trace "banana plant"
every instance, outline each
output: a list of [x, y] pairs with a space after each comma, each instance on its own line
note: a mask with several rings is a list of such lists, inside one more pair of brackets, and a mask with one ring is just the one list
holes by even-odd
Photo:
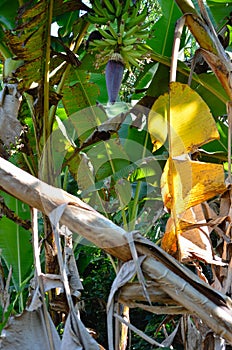
[[[14, 20], [19, 2], [14, 2], [12, 8], [6, 7], [6, 1], [2, 2], [1, 53], [4, 65], [4, 82], [15, 84], [20, 97], [20, 106], [16, 116], [23, 126], [23, 134], [17, 133], [17, 143], [7, 152], [8, 159], [37, 177], [53, 185], [69, 190], [130, 231], [140, 229], [146, 235], [154, 231], [154, 211], [161, 212], [163, 206], [159, 185], [161, 174], [168, 157], [167, 149], [161, 147], [154, 155], [151, 133], [147, 126], [149, 113], [153, 104], [159, 97], [168, 92], [169, 72], [172, 62], [172, 45], [176, 21], [184, 14], [187, 25], [192, 32], [192, 37], [186, 29], [181, 42], [182, 57], [177, 66], [177, 80], [185, 84], [191, 71], [192, 54], [197, 40], [208, 63], [203, 73], [193, 73], [191, 88], [196, 90], [210, 107], [221, 135], [221, 140], [215, 140], [212, 147], [203, 143], [199, 153], [207, 161], [213, 157], [216, 162], [221, 163], [227, 159], [228, 150], [226, 133], [228, 128], [221, 117], [226, 113], [225, 104], [231, 92], [226, 78], [226, 69], [221, 76], [217, 66], [214, 72], [220, 78], [221, 84], [209, 68], [214, 66], [215, 55], [222, 54], [209, 33], [206, 13], [202, 17], [190, 1], [158, 1], [154, 4], [149, 1], [124, 1], [123, 5], [117, 0], [91, 1], [89, 7], [81, 2], [60, 0], [51, 2], [32, 2], [19, 8], [17, 25]], [[43, 217], [43, 241], [45, 248], [45, 271], [56, 274], [57, 259], [53, 233], [46, 217]], [[22, 282], [30, 277], [31, 255], [30, 245], [26, 244], [30, 257], [24, 266], [25, 270], [20, 278], [16, 268], [12, 271], [19, 292]], [[7, 244], [2, 241], [7, 266], [15, 265], [16, 259], [11, 260]], [[213, 12], [215, 24], [219, 24], [223, 16], [229, 15], [225, 6], [222, 17]], [[126, 105], [122, 98], [125, 90], [128, 100], [138, 101], [133, 107]], [[51, 25], [58, 23], [58, 38], [50, 35]], [[21, 259], [20, 248], [12, 246], [15, 254]], [[20, 237], [19, 230], [11, 225], [16, 237]], [[199, 36], [201, 24], [205, 30], [204, 35]], [[6, 221], [2, 220], [0, 228], [3, 232]], [[209, 9], [213, 9], [214, 1], [209, 1]], [[49, 301], [53, 301], [53, 295], [49, 294]], [[222, 34], [222, 27], [217, 32]], [[230, 40], [225, 42], [230, 47]], [[15, 209], [10, 202], [10, 209]], [[186, 45], [192, 45], [190, 50]], [[215, 153], [220, 148], [220, 154]]]

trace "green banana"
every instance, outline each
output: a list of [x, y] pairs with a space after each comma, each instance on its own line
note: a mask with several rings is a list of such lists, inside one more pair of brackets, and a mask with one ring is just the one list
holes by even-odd
[[131, 37], [133, 38], [125, 39], [123, 37], [123, 45], [126, 46], [134, 44], [137, 42], [137, 38], [135, 37]]
[[113, 39], [104, 39], [104, 41], [110, 45], [114, 45], [112, 46], [117, 45], [117, 41]]
[[107, 56], [111, 56], [114, 52], [115, 51], [111, 48], [106, 48], [104, 51], [104, 56], [107, 61], [108, 61], [109, 58], [105, 57]]
[[109, 1], [111, 0], [104, 0], [104, 2], [108, 10], [113, 14], [115, 14], [115, 9], [111, 2]]
[[96, 14], [97, 14], [104, 17], [104, 15], [102, 11], [103, 8], [102, 5], [99, 0], [94, 0], [92, 4], [92, 8]]
[[121, 51], [121, 55], [123, 59], [125, 66], [129, 71], [131, 71], [130, 62], [129, 64], [127, 53]]
[[126, 29], [129, 29], [140, 23], [145, 22], [143, 21], [147, 18], [148, 12], [146, 6], [141, 13], [142, 14], [138, 15], [133, 18], [129, 17], [126, 23]]
[[121, 14], [122, 8], [122, 4], [118, 1], [120, 0], [114, 0], [115, 12], [115, 16], [118, 18]]
[[98, 39], [94, 40], [93, 41], [93, 42], [88, 43], [93, 46], [109, 46], [109, 43], [106, 42], [107, 39], [97, 40]]
[[104, 15], [104, 17], [108, 18], [108, 21], [113, 21], [115, 19], [115, 15], [110, 14], [107, 10], [106, 8], [102, 8], [102, 11]]
[[124, 36], [124, 39], [128, 39], [129, 38], [135, 33], [139, 30], [140, 30], [139, 26], [137, 25], [133, 27], [127, 31], [126, 32]]
[[139, 38], [143, 39], [143, 38], [147, 39], [149, 37], [150, 33], [151, 32], [147, 31], [143, 30], [145, 31], [139, 31], [134, 34]]
[[128, 10], [130, 6], [130, 0], [126, 0], [124, 5], [122, 11], [123, 14], [128, 13]]
[[131, 8], [131, 13], [129, 13], [128, 20], [130, 20], [132, 18], [136, 18], [138, 14], [140, 6], [140, 3], [136, 1], [135, 5]]
[[105, 24], [110, 20], [107, 18], [103, 17], [99, 17], [93, 16], [89, 14], [88, 13], [88, 17], [87, 17], [89, 22], [93, 24], [101, 24], [101, 25]]
[[130, 46], [125, 46], [127, 47], [123, 46], [122, 45], [121, 50], [124, 52], [128, 52], [133, 50], [134, 49], [134, 45], [128, 45]]
[[141, 43], [143, 44], [138, 44], [136, 45], [138, 50], [140, 50], [144, 52], [144, 53], [148, 53], [152, 51], [151, 47], [148, 45]]
[[142, 53], [136, 50], [131, 50], [133, 51], [128, 52], [128, 57], [132, 57], [133, 59], [137, 59], [141, 58], [142, 54]]
[[118, 33], [118, 40], [117, 41], [118, 45], [122, 45], [122, 37], [120, 33]]
[[101, 18], [103, 16], [104, 17], [102, 10], [99, 10], [95, 5], [94, 3], [92, 6], [93, 11], [94, 9], [95, 14], [99, 15]]
[[142, 40], [143, 39], [147, 39], [148, 38], [150, 33], [148, 31], [146, 32], [145, 30], [144, 32], [140, 32], [136, 33], [136, 35], [138, 38]]
[[119, 28], [119, 32], [122, 37], [124, 36], [125, 25], [125, 21], [123, 20], [121, 20]]
[[137, 60], [132, 57], [128, 55], [128, 61], [133, 65], [136, 67], [141, 68], [141, 66], [139, 64]]
[[146, 29], [151, 26], [152, 22], [151, 21], [147, 21], [149, 22], [146, 22], [138, 24], [140, 32], [141, 31], [142, 31]]
[[128, 12], [127, 12], [123, 13], [123, 14], [121, 18], [126, 22], [128, 18]]
[[124, 32], [125, 27], [125, 23], [124, 20], [121, 20], [119, 28], [118, 39], [118, 44], [121, 45], [122, 43]]
[[117, 40], [118, 39], [118, 35], [113, 26], [111, 22], [107, 22], [107, 25], [109, 30], [114, 38], [115, 39]]
[[107, 31], [101, 28], [98, 28], [99, 33], [106, 39], [112, 39], [110, 40], [114, 39], [112, 35], [110, 33], [106, 32]]

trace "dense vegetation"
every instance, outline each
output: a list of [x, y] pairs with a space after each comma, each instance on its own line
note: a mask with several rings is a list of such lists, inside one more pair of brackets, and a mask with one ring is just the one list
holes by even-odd
[[[230, 53], [231, 49], [232, 2], [219, 0], [199, 1], [129, 0], [94, 0], [87, 3], [75, 0], [37, 1], [12, 0], [10, 8], [7, 0], [2, 0], [0, 6], [0, 49], [1, 69], [0, 122], [0, 156], [38, 179], [78, 197], [115, 224], [127, 232], [137, 231], [173, 256], [216, 290], [230, 297], [231, 243], [230, 223], [231, 145], [231, 120], [232, 108], [228, 102], [232, 98]], [[1, 181], [0, 214], [0, 331], [4, 331], [10, 316], [22, 313], [31, 302], [38, 274], [35, 246], [35, 236], [39, 241], [39, 259], [43, 274], [59, 275], [59, 255], [53, 221], [42, 211], [34, 212], [29, 198], [23, 202], [6, 188]], [[88, 241], [79, 227], [71, 236], [62, 225], [60, 237], [62, 250], [71, 249], [78, 270], [80, 278], [74, 288], [71, 281], [72, 302], [78, 306], [82, 322], [92, 331], [100, 344], [107, 348], [107, 301], [113, 281], [126, 258], [109, 253], [99, 235], [99, 246]], [[166, 306], [166, 301], [153, 302], [154, 313], [135, 305], [129, 309], [126, 304], [118, 305], [119, 313], [150, 338], [150, 343], [124, 325], [119, 332], [115, 326], [115, 338], [121, 349], [150, 349], [162, 342], [162, 348], [189, 349], [188, 335], [196, 334], [205, 347], [212, 330], [200, 328], [197, 316], [190, 319], [184, 312], [172, 313], [157, 311], [159, 306]], [[54, 282], [53, 287], [45, 291], [39, 286], [52, 320], [62, 338], [71, 303], [64, 289]], [[182, 35], [175, 23], [180, 23], [185, 20]], [[70, 282], [74, 268], [70, 264], [68, 274]], [[192, 348], [200, 349], [198, 341]], [[136, 282], [134, 276], [127, 281]], [[151, 337], [157, 342], [151, 345]], [[109, 230], [108, 241], [112, 238]]]

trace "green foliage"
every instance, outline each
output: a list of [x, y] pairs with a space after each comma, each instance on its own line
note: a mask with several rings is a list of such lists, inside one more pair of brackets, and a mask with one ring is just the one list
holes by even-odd
[[95, 247], [86, 245], [84, 246], [78, 245], [76, 249], [77, 260], [77, 264], [83, 283], [84, 290], [83, 295], [84, 306], [81, 315], [83, 321], [86, 326], [93, 329], [97, 332], [99, 343], [107, 347], [106, 326], [106, 304], [112, 283], [115, 277], [115, 273], [109, 259], [102, 251]]
[[[32, 271], [33, 258], [32, 254], [31, 233], [20, 227], [6, 217], [2, 217], [0, 221], [0, 239], [1, 255], [5, 262], [8, 270], [11, 264], [13, 269], [13, 273], [12, 278], [14, 285], [15, 290], [19, 292], [25, 282], [30, 275]], [[30, 211], [28, 206], [16, 199], [2, 192], [1, 194], [5, 200], [6, 203], [9, 208], [14, 211], [16, 215], [25, 220], [30, 220]]]
[[[151, 59], [143, 65], [130, 63], [125, 71], [120, 96], [122, 100], [114, 105], [107, 105], [107, 94], [104, 67], [97, 69], [95, 57], [87, 47], [84, 38], [89, 40], [90, 34], [98, 28], [88, 22], [94, 12], [79, 1], [55, 1], [52, 13], [52, 22], [59, 25], [58, 38], [53, 38], [51, 43], [52, 51], [48, 52], [47, 41], [50, 28], [47, 27], [50, 16], [47, 1], [32, 2], [24, 11], [19, 12], [20, 23], [16, 25], [17, 1], [12, 1], [11, 6], [4, 0], [0, 6], [0, 51], [6, 68], [8, 57], [14, 64], [13, 55], [19, 63], [18, 69], [8, 76], [18, 82], [18, 86], [23, 95], [23, 100], [18, 117], [27, 130], [24, 137], [14, 149], [14, 156], [9, 159], [34, 175], [43, 174], [44, 163], [48, 161], [52, 182], [73, 194], [80, 197], [126, 230], [138, 229], [145, 236], [158, 243], [163, 233], [168, 214], [163, 215], [160, 188], [160, 180], [162, 171], [167, 158], [167, 150], [163, 147], [153, 155], [150, 136], [147, 130], [147, 118], [153, 101], [168, 90], [169, 77], [175, 24], [182, 14], [174, 1], [139, 1], [143, 8], [139, 9], [130, 3], [134, 15], [148, 7], [152, 29], [142, 38], [144, 53]], [[84, 323], [99, 332], [99, 342], [106, 346], [106, 304], [110, 288], [115, 275], [110, 259], [96, 247], [78, 244], [75, 250], [76, 260], [84, 285], [83, 299], [86, 307], [82, 312]], [[0, 313], [3, 327], [12, 310], [23, 311], [26, 295], [22, 293], [33, 273], [33, 258], [31, 242], [31, 233], [3, 216], [0, 221], [0, 248], [6, 271], [13, 267], [11, 303], [5, 316]], [[193, 74], [191, 87], [198, 92], [209, 106], [216, 121], [221, 138], [204, 146], [199, 152], [199, 158], [204, 161], [222, 163], [227, 160], [228, 150], [228, 125], [222, 117], [226, 112], [227, 95], [209, 68], [203, 74]], [[177, 81], [187, 83], [196, 43], [191, 34], [186, 30], [181, 41], [183, 52], [178, 63]], [[153, 334], [162, 319], [147, 313], [134, 310], [131, 315], [132, 319], [138, 327], [142, 324], [149, 335], [157, 337], [158, 341], [162, 341], [164, 336], [161, 332]], [[210, 13], [217, 26], [228, 25], [228, 8], [224, 6], [227, 1], [207, 1]], [[22, 219], [30, 219], [30, 210], [24, 204], [4, 193], [6, 204]], [[122, 30], [120, 15], [111, 14], [113, 27], [117, 33], [123, 30], [123, 37], [139, 45], [138, 38], [132, 35], [128, 39], [127, 30], [132, 30], [129, 16], [126, 23], [129, 29]], [[150, 347], [133, 335], [133, 349], [150, 349]], [[50, 85], [48, 91], [44, 91], [45, 77], [50, 53]], [[104, 62], [107, 58], [102, 39], [94, 44], [100, 52]], [[105, 34], [109, 28], [106, 21], [101, 28]], [[119, 122], [115, 122], [115, 116], [126, 116]], [[131, 104], [137, 104], [135, 110], [130, 111]], [[121, 46], [118, 35], [114, 40]], [[152, 98], [148, 104], [144, 97]], [[231, 38], [226, 48], [230, 49]], [[30, 83], [37, 83], [32, 89]], [[131, 52], [137, 51], [135, 46]], [[5, 29], [9, 30], [5, 36]], [[88, 13], [83, 14], [81, 9]]]
[[161, 9], [161, 13], [160, 17], [151, 30], [155, 33], [155, 37], [147, 41], [148, 45], [151, 46], [154, 51], [159, 54], [166, 57], [171, 57], [172, 51], [172, 45], [169, 44], [173, 42], [173, 35], [176, 21], [181, 17], [181, 12], [175, 2], [171, 1], [159, 0], [160, 7]]
[[[6, 0], [2, 0], [0, 6], [0, 22], [5, 28], [9, 29], [13, 29], [15, 25], [15, 18], [17, 14], [18, 6], [18, 0], [12, 0], [11, 2], [11, 6], [9, 6], [9, 2]], [[0, 34], [2, 29], [1, 27]]]
[[[10, 268], [12, 268], [12, 279], [10, 286], [11, 302], [6, 313], [1, 315], [2, 323], [0, 326], [3, 328], [9, 316], [13, 309], [17, 310], [17, 312], [22, 312], [25, 306], [25, 303], [28, 296], [28, 286], [29, 280], [33, 275], [33, 257], [31, 239], [31, 233], [11, 220], [6, 217], [2, 217], [0, 221], [0, 256], [3, 260], [5, 265], [5, 276], [8, 275]], [[11, 196], [5, 193], [1, 193], [5, 203], [9, 209], [13, 211], [16, 216], [22, 220], [29, 220], [30, 216], [30, 211], [28, 206]]]

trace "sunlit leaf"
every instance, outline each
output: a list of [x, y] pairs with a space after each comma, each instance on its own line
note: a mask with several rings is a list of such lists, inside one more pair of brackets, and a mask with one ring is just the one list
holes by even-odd
[[[219, 115], [224, 115], [226, 112], [226, 103], [228, 99], [227, 95], [221, 84], [213, 73], [210, 70], [209, 72], [200, 74], [193, 74], [192, 82], [191, 86], [193, 90], [197, 91], [200, 96], [206, 101], [212, 113], [215, 117]], [[152, 55], [154, 60], [160, 62], [157, 70], [153, 78], [147, 91], [148, 96], [158, 97], [168, 91], [168, 87], [170, 71], [171, 60], [164, 56], [157, 54], [155, 51]], [[184, 62], [179, 61], [178, 64], [177, 79], [179, 82], [187, 84], [190, 71]]]
[[170, 112], [171, 134], [170, 136], [171, 140], [171, 152], [173, 157], [181, 154], [185, 154], [193, 151], [203, 144], [207, 143], [212, 140], [220, 137], [216, 127], [216, 124], [207, 105], [198, 94], [187, 85], [178, 83], [170, 83]]
[[160, 96], [153, 105], [151, 110], [149, 114], [148, 125], [148, 129], [150, 133], [151, 138], [153, 145], [154, 146], [153, 151], [155, 151], [161, 147], [165, 142], [167, 137], [167, 124], [168, 102], [168, 94], [167, 94]]
[[182, 160], [172, 159], [170, 157], [165, 166], [161, 181], [162, 193], [164, 205], [171, 210], [174, 209], [177, 215], [178, 214], [189, 208], [209, 199], [225, 191], [226, 187], [224, 183], [224, 171], [222, 165], [207, 163], [192, 161], [188, 159]]
[[149, 115], [149, 122], [148, 127], [154, 146], [154, 150], [160, 148], [164, 143], [167, 137], [168, 127], [167, 128], [168, 113], [170, 113], [170, 147], [169, 151], [172, 157], [193, 152], [197, 150], [197, 148], [206, 143], [219, 138], [219, 134], [214, 120], [207, 105], [198, 94], [187, 85], [174, 82], [170, 84], [170, 92], [159, 97], [155, 102]]

